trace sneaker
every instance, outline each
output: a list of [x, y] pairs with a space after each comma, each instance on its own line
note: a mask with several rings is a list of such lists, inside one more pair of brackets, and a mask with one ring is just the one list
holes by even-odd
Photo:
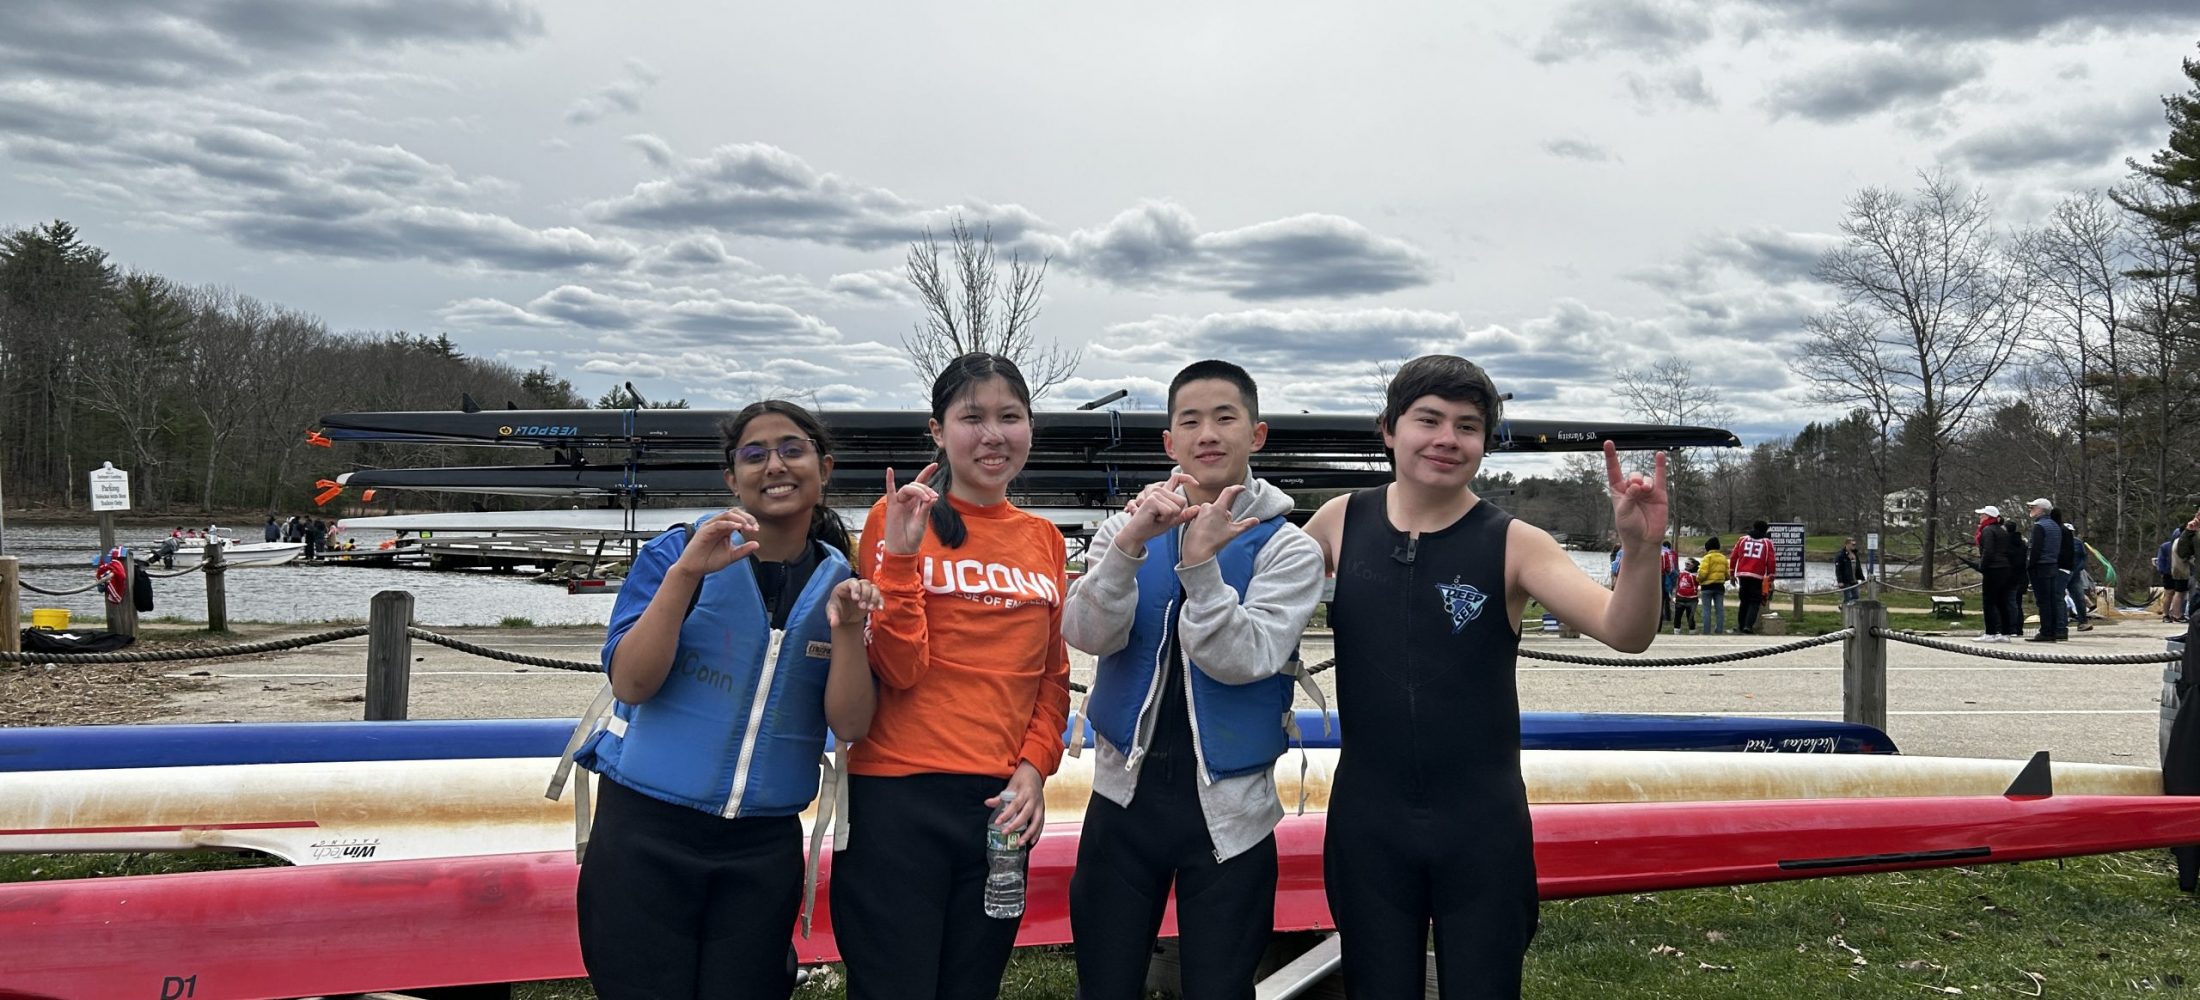
[[1991, 634], [1982, 634], [1973, 639], [1974, 642], [1985, 643], [1992, 643], [2000, 641], [2000, 636]]
[[2094, 626], [2089, 623], [2081, 623], [2076, 626], [2077, 631], [2084, 632], [2093, 630]]
[[2033, 642], [2051, 642], [2056, 640], [2052, 635], [2042, 633], [2024, 637], [2024, 641]]

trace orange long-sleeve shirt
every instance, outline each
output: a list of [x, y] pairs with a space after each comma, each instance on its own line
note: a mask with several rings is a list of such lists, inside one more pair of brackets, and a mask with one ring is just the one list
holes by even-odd
[[949, 497], [969, 529], [963, 546], [949, 549], [929, 530], [916, 555], [889, 554], [883, 543], [884, 500], [870, 510], [862, 535], [859, 570], [877, 584], [885, 605], [870, 616], [868, 656], [879, 685], [877, 710], [867, 736], [850, 749], [849, 770], [857, 775], [892, 776], [925, 773], [982, 774], [1006, 778], [1025, 760], [1050, 777], [1059, 767], [1069, 703], [1067, 649], [1061, 634], [1062, 601], [1066, 592], [1065, 553], [1060, 532], [1049, 522], [1006, 503], [982, 507]]

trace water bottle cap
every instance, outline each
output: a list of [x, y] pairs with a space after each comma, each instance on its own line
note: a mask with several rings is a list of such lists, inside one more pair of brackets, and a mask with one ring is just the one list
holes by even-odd
[[999, 798], [1001, 802], [1004, 806], [1012, 803], [1017, 799], [1017, 794], [1012, 790], [1005, 790], [1000, 793]]

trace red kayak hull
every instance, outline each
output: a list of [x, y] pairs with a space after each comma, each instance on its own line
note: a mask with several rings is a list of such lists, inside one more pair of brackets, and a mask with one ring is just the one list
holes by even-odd
[[[0, 1000], [121, 996], [215, 998], [287, 997], [583, 976], [574, 927], [575, 864], [559, 852], [28, 883], [0, 886], [0, 934], [9, 959], [0, 980]], [[1989, 797], [1554, 805], [1533, 806], [1540, 893], [1551, 899], [2060, 857], [2200, 843], [2200, 798], [2068, 796], [2024, 799]], [[1288, 817], [1278, 830], [1277, 931], [1331, 928], [1322, 879], [1323, 815]], [[1034, 851], [1020, 946], [1069, 943], [1067, 897], [1079, 829], [1057, 825]], [[836, 960], [827, 890], [820, 886], [816, 929], [794, 943], [805, 964]], [[1162, 933], [1174, 933], [1173, 910]]]

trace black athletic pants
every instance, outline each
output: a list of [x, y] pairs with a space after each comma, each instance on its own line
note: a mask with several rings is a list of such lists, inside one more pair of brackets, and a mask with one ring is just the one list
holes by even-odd
[[1982, 586], [1985, 618], [1984, 634], [2017, 636], [2023, 633], [2023, 620], [2021, 598], [2024, 580], [2019, 571], [2013, 568], [1989, 568], [1982, 571], [1983, 582]]
[[1747, 633], [1754, 632], [1757, 626], [1761, 607], [1764, 602], [1763, 579], [1750, 577], [1737, 577], [1737, 584], [1739, 591], [1739, 609], [1736, 630]]
[[1437, 810], [1369, 797], [1332, 798], [1323, 856], [1327, 897], [1343, 941], [1343, 971], [1348, 996], [1360, 1000], [1417, 1000], [1425, 995], [1426, 949], [1432, 944], [1444, 1000], [1517, 1000], [1521, 993], [1523, 957], [1539, 925], [1536, 873], [1526, 804], [1478, 809], [1471, 797]]
[[1006, 786], [1003, 777], [922, 773], [903, 777], [850, 776], [849, 783], [850, 844], [834, 855], [830, 897], [834, 932], [847, 970], [849, 1000], [988, 1000], [996, 996], [1021, 920], [988, 918], [983, 910], [986, 829], [992, 812], [983, 802]]
[[1080, 1000], [1142, 1000], [1147, 972], [1173, 881], [1176, 891], [1183, 997], [1252, 1000], [1257, 967], [1273, 932], [1278, 860], [1274, 835], [1224, 862], [1217, 862], [1196, 791], [1195, 762], [1189, 755], [1148, 758], [1131, 805], [1126, 808], [1096, 794], [1090, 800], [1080, 838], [1077, 867], [1070, 886], [1070, 914], [1076, 949]]
[[795, 959], [790, 939], [799, 910], [804, 868], [801, 825], [796, 816], [727, 819], [652, 798], [608, 779], [597, 782], [599, 797], [590, 843], [579, 877], [577, 904], [581, 953], [597, 995], [605, 1000], [668, 1000], [672, 998], [786, 998], [793, 992]]

